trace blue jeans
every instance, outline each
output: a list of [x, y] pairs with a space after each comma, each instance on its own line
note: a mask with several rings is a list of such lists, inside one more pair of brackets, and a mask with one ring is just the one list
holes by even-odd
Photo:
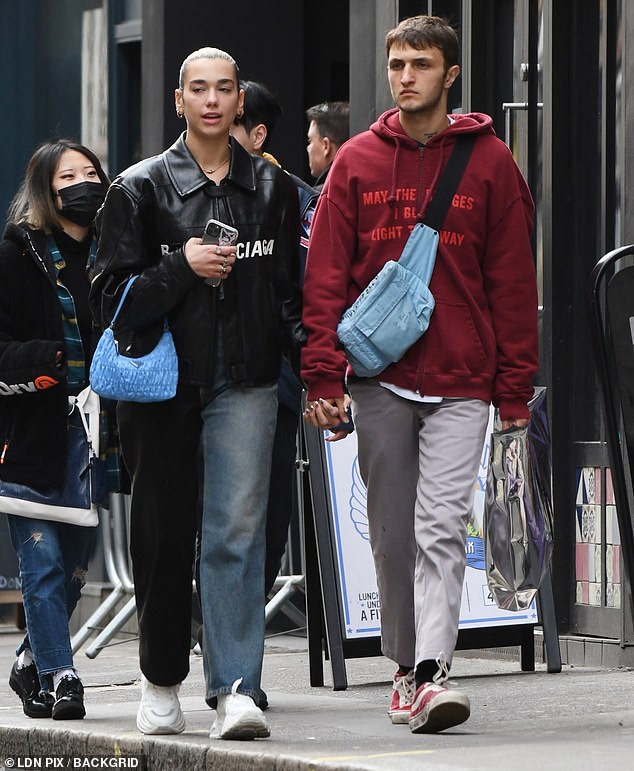
[[[229, 387], [222, 371], [216, 375], [213, 390], [180, 384], [176, 396], [166, 402], [147, 403], [118, 402], [117, 412], [123, 453], [132, 481], [130, 544], [140, 636], [139, 649], [141, 672], [154, 684], [167, 687], [184, 681], [190, 669], [192, 586], [196, 533], [201, 529], [200, 596], [204, 635], [206, 694], [212, 704], [218, 693], [229, 693], [234, 680], [243, 677], [242, 693], [253, 694], [260, 685], [264, 631], [264, 538], [268, 492], [277, 407], [276, 385], [253, 388]], [[204, 470], [202, 516], [198, 492], [198, 472], [202, 450]]]
[[97, 529], [17, 516], [8, 514], [7, 518], [11, 539], [18, 558], [23, 602], [27, 628], [27, 634], [16, 652], [18, 656], [27, 647], [33, 652], [42, 687], [48, 689], [50, 685], [45, 676], [60, 669], [74, 666], [71, 647], [68, 621], [78, 602], [95, 542]]
[[266, 515], [273, 443], [277, 413], [277, 387], [273, 386], [261, 388], [230, 388], [207, 401], [203, 391], [202, 438], [204, 469], [204, 485], [200, 565], [201, 606], [203, 622], [203, 644], [207, 701], [212, 703], [217, 695], [230, 693], [234, 681], [243, 677], [239, 692], [257, 697], [260, 684], [264, 642], [264, 566]]

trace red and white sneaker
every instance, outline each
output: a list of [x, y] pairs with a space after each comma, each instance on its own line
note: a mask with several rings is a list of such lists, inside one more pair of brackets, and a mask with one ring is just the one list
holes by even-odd
[[467, 720], [470, 715], [470, 704], [466, 695], [460, 692], [452, 691], [437, 683], [425, 682], [417, 690], [411, 708], [409, 722], [410, 730], [414, 733], [435, 733], [460, 724]]
[[399, 670], [394, 674], [392, 699], [388, 714], [393, 724], [407, 724], [409, 720], [411, 707], [416, 693], [414, 669], [404, 674]]

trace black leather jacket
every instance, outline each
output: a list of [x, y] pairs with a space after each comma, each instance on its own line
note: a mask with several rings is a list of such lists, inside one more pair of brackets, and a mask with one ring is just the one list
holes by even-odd
[[[275, 382], [279, 376], [281, 354], [286, 353], [296, 369], [304, 334], [301, 322], [300, 262], [298, 245], [299, 209], [296, 189], [289, 175], [266, 160], [250, 155], [231, 138], [231, 164], [227, 178], [218, 187], [208, 180], [186, 146], [184, 133], [168, 150], [133, 166], [114, 179], [98, 218], [99, 244], [90, 300], [94, 315], [103, 326], [109, 324], [129, 275], [140, 274], [129, 293], [114, 328], [120, 349], [136, 357], [150, 351], [160, 336], [163, 318], [167, 316], [179, 357], [179, 382], [204, 386], [213, 380], [214, 347], [221, 319], [228, 377], [233, 384], [256, 386]], [[221, 290], [209, 286], [190, 269], [182, 246], [192, 236], [200, 237], [210, 217], [235, 226], [239, 232], [237, 259]]]

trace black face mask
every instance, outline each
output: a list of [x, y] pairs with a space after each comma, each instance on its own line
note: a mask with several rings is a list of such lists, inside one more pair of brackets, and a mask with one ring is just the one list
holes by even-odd
[[103, 183], [83, 182], [65, 187], [59, 190], [62, 204], [59, 213], [68, 220], [83, 227], [89, 227], [105, 197], [105, 191]]

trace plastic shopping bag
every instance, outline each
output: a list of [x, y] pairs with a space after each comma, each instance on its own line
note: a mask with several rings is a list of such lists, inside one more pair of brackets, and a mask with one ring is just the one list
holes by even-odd
[[540, 585], [550, 566], [553, 543], [553, 526], [550, 441], [545, 388], [530, 402], [531, 420], [528, 427], [523, 429], [493, 430], [483, 521], [486, 572], [489, 589], [498, 607], [513, 611], [524, 610], [530, 606]]

